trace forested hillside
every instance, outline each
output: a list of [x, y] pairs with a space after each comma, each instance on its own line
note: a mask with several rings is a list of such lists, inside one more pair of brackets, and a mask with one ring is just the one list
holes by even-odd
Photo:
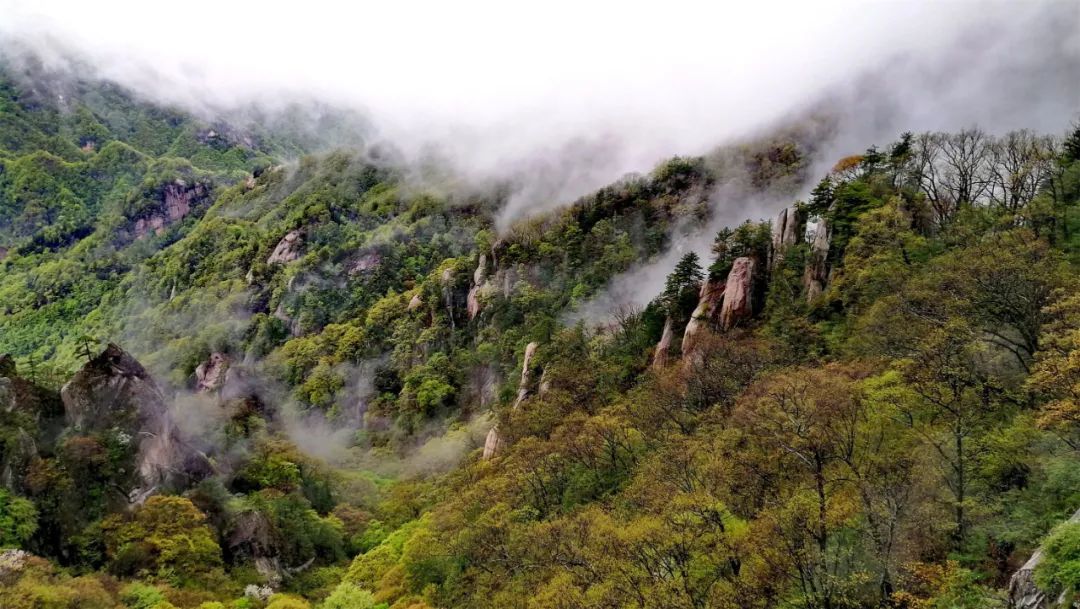
[[[1080, 524], [1066, 522], [1080, 507], [1080, 295], [1075, 281], [1080, 252], [1080, 127], [1063, 134], [963, 132], [899, 134], [814, 176], [833, 118], [806, 117], [699, 157], [677, 157], [550, 211], [496, 227], [513, 184], [468, 190], [421, 178], [387, 147], [320, 148], [317, 139], [278, 120], [231, 125], [150, 103], [116, 86], [7, 66], [0, 79], [0, 354], [0, 439], [0, 608], [275, 609], [973, 608], [1070, 606], [1080, 589]], [[646, 307], [591, 313], [612, 280], [673, 250], [684, 253]], [[716, 232], [708, 257], [689, 245], [723, 210], [774, 199], [789, 205]]]

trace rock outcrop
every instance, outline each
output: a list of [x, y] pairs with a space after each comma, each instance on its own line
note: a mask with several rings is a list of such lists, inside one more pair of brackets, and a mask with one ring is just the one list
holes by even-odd
[[828, 271], [827, 260], [829, 251], [830, 239], [829, 229], [824, 219], [820, 219], [816, 226], [807, 261], [803, 278], [803, 286], [808, 302], [816, 299], [823, 291], [828, 279]]
[[[1009, 609], [1068, 609], [1060, 596], [1061, 591], [1055, 590], [1051, 591], [1040, 589], [1034, 580], [1034, 572], [1043, 559], [1043, 550], [1040, 546], [1024, 565], [1011, 576], [1009, 584]], [[1080, 509], [1069, 518], [1068, 523], [1080, 523]]]
[[292, 230], [287, 233], [279, 242], [267, 260], [267, 264], [286, 264], [298, 259], [301, 255], [302, 251], [303, 241], [300, 231], [296, 230]]
[[781, 209], [772, 228], [772, 243], [770, 263], [770, 269], [776, 268], [782, 260], [785, 250], [801, 241], [805, 227], [805, 213], [797, 206]]
[[661, 338], [654, 351], [654, 355], [652, 365], [653, 368], [658, 370], [666, 367], [669, 362], [671, 345], [674, 339], [673, 322], [669, 316], [665, 321]]
[[[532, 362], [539, 343], [529, 342], [525, 349], [517, 396], [511, 410], [517, 410], [521, 404], [530, 394], [532, 386]], [[499, 433], [498, 423], [489, 430], [485, 441], [483, 458], [487, 459], [497, 455], [502, 445], [502, 440]]]
[[218, 352], [214, 352], [209, 356], [208, 360], [200, 364], [195, 370], [196, 382], [196, 392], [205, 393], [216, 391], [221, 388], [224, 383], [226, 377], [226, 373], [229, 368], [229, 360], [227, 356]]
[[531, 369], [532, 363], [538, 344], [535, 342], [529, 342], [526, 347], [523, 358], [523, 365], [519, 381], [518, 393], [515, 401], [513, 407], [516, 410], [520, 405], [529, 395], [531, 388]]
[[700, 291], [699, 302], [692, 315], [685, 329], [682, 342], [682, 354], [684, 361], [692, 358], [700, 344], [701, 337], [709, 330], [710, 325], [716, 322], [721, 306], [726, 287], [724, 282], [709, 278], [703, 284]]
[[482, 458], [485, 459], [490, 459], [500, 452], [502, 441], [498, 430], [498, 426], [496, 423], [489, 431], [485, 439]]
[[350, 276], [361, 275], [374, 272], [378, 269], [382, 262], [382, 256], [376, 252], [369, 252], [360, 256], [349, 266], [348, 273]]
[[419, 293], [417, 293], [412, 296], [407, 306], [407, 311], [413, 311], [420, 308], [423, 304], [423, 301]]
[[502, 295], [507, 298], [512, 297], [514, 286], [518, 278], [518, 274], [514, 267], [509, 267], [497, 271], [492, 282], [493, 289], [501, 291]]
[[161, 489], [177, 489], [186, 487], [211, 473], [212, 469], [206, 457], [194, 449], [182, 439], [170, 416], [163, 394], [142, 365], [116, 345], [110, 344], [102, 353], [88, 362], [60, 391], [68, 424], [76, 434], [119, 433], [133, 444], [136, 476], [129, 491], [129, 500], [137, 503]]
[[727, 330], [750, 318], [753, 313], [753, 280], [755, 268], [754, 259], [747, 257], [740, 257], [735, 260], [726, 280], [720, 316], [720, 324], [723, 329]]
[[468, 316], [470, 320], [474, 319], [479, 313], [481, 309], [481, 294], [485, 290], [488, 273], [487, 257], [486, 254], [480, 254], [477, 268], [474, 272], [472, 285], [468, 293], [467, 300], [467, 308]]
[[194, 206], [209, 198], [209, 189], [206, 184], [200, 183], [189, 185], [182, 179], [178, 179], [170, 183], [164, 185], [155, 195], [161, 203], [152, 207], [140, 217], [135, 220], [132, 230], [135, 239], [141, 239], [152, 233], [161, 235], [167, 227], [181, 220], [189, 214]]
[[47, 448], [54, 444], [62, 429], [63, 421], [63, 410], [59, 395], [19, 376], [13, 359], [8, 355], [0, 355], [0, 432], [8, 438], [8, 442], [0, 447], [0, 487], [19, 491], [29, 466], [39, 456], [39, 445]]

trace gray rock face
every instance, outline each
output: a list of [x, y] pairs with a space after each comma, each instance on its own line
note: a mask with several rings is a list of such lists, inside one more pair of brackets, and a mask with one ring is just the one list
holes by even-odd
[[175, 223], [187, 216], [195, 205], [209, 197], [209, 189], [205, 184], [199, 183], [189, 185], [184, 181], [179, 179], [162, 187], [160, 194], [161, 203], [148, 214], [136, 220], [132, 230], [136, 239], [142, 239], [151, 233], [162, 234], [166, 227]]
[[709, 331], [709, 326], [717, 319], [726, 287], [724, 282], [708, 279], [703, 283], [699, 296], [699, 302], [692, 315], [685, 329], [682, 344], [682, 354], [684, 361], [695, 356], [703, 335]]
[[517, 396], [512, 408], [517, 409], [530, 393], [531, 383], [531, 366], [538, 344], [535, 342], [529, 342], [526, 347], [523, 358], [523, 365], [519, 381], [519, 386]]
[[669, 316], [665, 321], [661, 338], [654, 351], [654, 355], [652, 365], [653, 369], [659, 370], [667, 366], [669, 362], [671, 345], [674, 338], [674, 334], [672, 321]]
[[753, 259], [746, 257], [740, 257], [735, 260], [727, 278], [724, 291], [723, 302], [720, 314], [720, 324], [723, 329], [729, 329], [750, 318], [753, 312], [752, 290], [755, 265]]
[[420, 308], [423, 304], [423, 300], [421, 298], [419, 293], [413, 295], [409, 302], [407, 306], [407, 311], [413, 311]]
[[[1032, 555], [1026, 563], [1011, 576], [1009, 584], [1009, 609], [1068, 609], [1059, 595], [1061, 591], [1048, 591], [1040, 589], [1034, 581], [1034, 572], [1043, 559], [1043, 551], [1040, 547]], [[1080, 522], [1080, 509], [1069, 518], [1068, 523], [1075, 523]]]
[[279, 242], [267, 260], [267, 264], [286, 264], [298, 259], [301, 255], [302, 251], [303, 241], [300, 231], [296, 230], [291, 230]]
[[826, 222], [822, 219], [818, 223], [815, 229], [814, 238], [812, 242], [803, 278], [803, 286], [809, 302], [816, 299], [823, 291], [828, 279], [828, 273], [827, 260], [830, 242], [830, 233]]
[[349, 267], [348, 274], [352, 276], [359, 275], [367, 273], [371, 273], [377, 270], [381, 264], [382, 258], [378, 252], [369, 252], [362, 255], [353, 262]]
[[[539, 344], [535, 342], [529, 342], [525, 349], [517, 396], [511, 409], [516, 410], [531, 393], [532, 381], [532, 361]], [[502, 445], [497, 423], [487, 434], [483, 454], [484, 459], [491, 458], [498, 453]]]
[[500, 451], [502, 444], [498, 429], [498, 425], [494, 425], [489, 431], [486, 437], [482, 457], [484, 459], [489, 459], [495, 456]]
[[479, 313], [482, 305], [481, 301], [481, 297], [487, 285], [488, 267], [486, 254], [480, 254], [477, 268], [474, 272], [472, 285], [468, 293], [467, 300], [467, 308], [468, 316], [470, 320], [474, 319]]
[[781, 209], [772, 228], [772, 253], [769, 266], [772, 269], [777, 267], [783, 259], [785, 250], [801, 241], [805, 227], [805, 215], [797, 206]]
[[139, 502], [160, 489], [182, 488], [211, 473], [212, 468], [205, 456], [195, 450], [182, 439], [172, 420], [162, 393], [145, 369], [131, 356], [114, 344], [110, 344], [102, 353], [88, 362], [60, 391], [68, 423], [77, 434], [112, 432], [123, 434], [135, 443], [135, 466], [137, 475], [129, 494], [130, 501]]
[[196, 391], [202, 393], [212, 392], [218, 390], [224, 384], [226, 373], [229, 367], [229, 360], [227, 356], [219, 352], [215, 352], [210, 355], [207, 361], [200, 364], [195, 370], [196, 380]]

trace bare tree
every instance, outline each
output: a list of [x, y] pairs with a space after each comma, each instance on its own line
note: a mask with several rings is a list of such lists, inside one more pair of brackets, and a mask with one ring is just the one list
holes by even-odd
[[1027, 130], [1011, 132], [991, 143], [990, 149], [991, 161], [989, 165], [989, 184], [988, 193], [991, 204], [1007, 212], [1014, 213], [1027, 206], [1041, 189], [1051, 179], [1056, 153], [1056, 146], [1053, 138], [1046, 136], [1038, 136]]

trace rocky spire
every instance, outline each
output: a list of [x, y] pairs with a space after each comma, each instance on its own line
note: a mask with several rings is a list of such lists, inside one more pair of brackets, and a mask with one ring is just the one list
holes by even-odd
[[725, 282], [708, 278], [703, 284], [700, 291], [699, 302], [692, 315], [685, 329], [682, 344], [682, 354], [684, 361], [693, 356], [699, 345], [702, 336], [708, 331], [709, 325], [717, 319], [725, 291]]
[[[517, 409], [530, 394], [531, 388], [531, 369], [538, 343], [530, 341], [525, 349], [517, 396], [512, 407], [512, 411]], [[498, 423], [489, 430], [485, 442], [483, 458], [487, 459], [497, 454], [502, 444], [498, 429]]]
[[467, 297], [467, 311], [470, 320], [474, 319], [479, 313], [481, 308], [480, 298], [482, 290], [485, 289], [488, 272], [487, 258], [486, 254], [480, 253], [478, 264], [473, 276], [473, 283]]
[[720, 324], [723, 329], [729, 329], [735, 326], [740, 322], [751, 317], [753, 312], [752, 291], [755, 266], [754, 259], [747, 257], [740, 257], [735, 260], [726, 280], [723, 296], [723, 302], [720, 314]]
[[523, 365], [519, 381], [519, 386], [517, 396], [513, 408], [516, 410], [521, 403], [527, 398], [530, 392], [531, 380], [531, 370], [532, 360], [538, 347], [537, 342], [530, 342], [526, 347], [523, 359]]
[[485, 459], [489, 459], [496, 455], [501, 450], [502, 441], [498, 430], [498, 426], [496, 423], [489, 431], [485, 439], [482, 458]]
[[805, 215], [798, 205], [781, 210], [772, 228], [772, 249], [769, 264], [770, 269], [776, 268], [782, 260], [785, 250], [801, 241], [805, 227]]
[[827, 260], [829, 251], [830, 239], [829, 229], [824, 219], [820, 219], [815, 228], [814, 238], [812, 242], [803, 278], [803, 285], [808, 301], [812, 301], [822, 293], [828, 278]]
[[666, 318], [661, 338], [654, 351], [652, 367], [657, 370], [664, 368], [669, 362], [671, 344], [674, 337], [673, 323], [670, 316]]

